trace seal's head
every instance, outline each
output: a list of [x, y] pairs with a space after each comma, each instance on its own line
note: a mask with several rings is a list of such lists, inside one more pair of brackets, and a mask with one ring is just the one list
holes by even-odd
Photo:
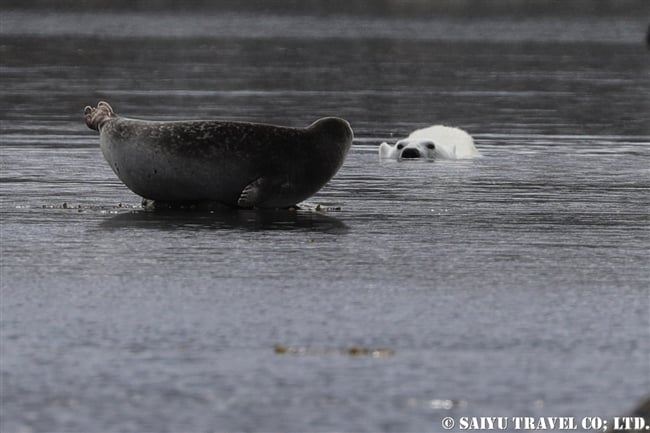
[[101, 100], [97, 105], [97, 107], [86, 106], [84, 110], [84, 114], [86, 123], [89, 128], [99, 131], [103, 124], [107, 121], [112, 117], [117, 117], [113, 111], [112, 107], [107, 103]]
[[324, 137], [329, 141], [339, 143], [350, 146], [353, 139], [353, 132], [348, 122], [343, 119], [335, 117], [325, 117], [316, 121], [307, 128], [317, 135]]
[[[322, 157], [329, 160], [336, 165], [336, 170], [342, 164], [344, 159], [352, 144], [353, 138], [353, 132], [348, 122], [342, 119], [334, 117], [326, 117], [316, 121], [307, 128], [318, 145], [316, 148], [323, 154]], [[316, 160], [320, 158], [314, 155]]]

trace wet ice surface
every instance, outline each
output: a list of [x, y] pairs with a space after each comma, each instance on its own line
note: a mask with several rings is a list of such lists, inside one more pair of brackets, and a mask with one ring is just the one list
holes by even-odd
[[[409, 39], [401, 36], [370, 34], [329, 38], [238, 33], [195, 35], [181, 15], [178, 28], [193, 35], [169, 39], [149, 34], [87, 39], [87, 35], [16, 35], [3, 20], [0, 43], [3, 103], [0, 172], [2, 273], [0, 284], [2, 431], [438, 431], [444, 416], [612, 416], [627, 412], [650, 389], [648, 233], [650, 137], [647, 124], [648, 96], [647, 51], [628, 36], [645, 25], [631, 17], [617, 41], [586, 43], [585, 28], [566, 26], [561, 41], [476, 40], [457, 30], [457, 37]], [[337, 115], [350, 120], [358, 139], [339, 174], [309, 202], [323, 205], [326, 211], [269, 212], [235, 211], [205, 213], [141, 211], [138, 198], [116, 179], [99, 151], [97, 136], [83, 125], [82, 108], [106, 98], [121, 115], [159, 119], [223, 118], [303, 126], [322, 116]], [[376, 146], [436, 122], [462, 127], [473, 135], [483, 158], [465, 161], [407, 162], [379, 161]], [[392, 357], [349, 356], [337, 350], [354, 347], [391, 349]], [[275, 353], [274, 345], [313, 349], [302, 356]], [[136, 28], [141, 16], [124, 15], [123, 28]], [[480, 28], [496, 28], [500, 23], [485, 19]]]

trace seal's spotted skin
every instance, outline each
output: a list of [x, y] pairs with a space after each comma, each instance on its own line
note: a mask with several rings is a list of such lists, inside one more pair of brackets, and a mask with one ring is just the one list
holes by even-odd
[[96, 108], [86, 106], [84, 113], [88, 128], [100, 131], [100, 144], [103, 154], [118, 177], [133, 191], [146, 199], [162, 202], [216, 201], [230, 206], [278, 208], [291, 207], [313, 195], [329, 181], [339, 169], [352, 143], [353, 133], [347, 121], [337, 118], [322, 118], [306, 128], [295, 128], [240, 122], [208, 121], [181, 121], [165, 122], [130, 119], [117, 116], [107, 102], [99, 102]]

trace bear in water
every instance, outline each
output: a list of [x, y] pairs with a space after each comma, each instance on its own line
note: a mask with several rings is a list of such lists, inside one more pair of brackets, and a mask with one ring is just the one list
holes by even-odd
[[385, 142], [380, 144], [379, 149], [379, 156], [383, 159], [394, 159], [398, 160], [407, 159], [425, 159], [432, 160], [437, 158], [448, 159], [463, 159], [481, 156], [474, 144], [472, 137], [462, 129], [440, 125], [437, 125], [426, 128], [417, 130], [411, 133], [407, 138], [400, 140], [394, 145], [390, 145]]

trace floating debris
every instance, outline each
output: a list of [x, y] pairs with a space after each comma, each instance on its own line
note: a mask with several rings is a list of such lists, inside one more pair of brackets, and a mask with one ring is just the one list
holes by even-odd
[[439, 410], [450, 410], [456, 408], [462, 408], [467, 406], [467, 402], [463, 400], [443, 399], [435, 398], [437, 399], [423, 399], [409, 398], [407, 401], [407, 405], [413, 407], [418, 407], [426, 409]]
[[215, 213], [213, 211], [228, 210], [236, 209], [214, 201], [159, 201], [148, 199], [142, 199], [141, 208], [147, 211], [194, 211]]
[[[78, 212], [82, 212], [82, 205], [79, 204], [75, 206], [67, 203], [68, 202], [64, 202], [61, 206], [62, 209], [68, 209], [72, 210], [73, 209], [77, 209]], [[43, 205], [42, 208], [54, 208], [54, 206], [49, 206]]]
[[278, 344], [274, 346], [274, 352], [277, 354], [300, 355], [310, 355], [314, 356], [333, 355], [344, 355], [356, 357], [362, 356], [366, 356], [374, 358], [381, 358], [395, 355], [395, 351], [390, 349], [380, 348], [371, 349], [357, 346], [353, 346], [349, 348], [339, 349], [334, 349], [297, 347], [289, 347]]
[[300, 203], [299, 209], [301, 209], [318, 212], [340, 212], [342, 208], [336, 205], [328, 206], [320, 204], [315, 204], [306, 202]]
[[318, 205], [317, 211], [326, 212], [340, 212], [341, 210], [341, 206], [328, 206], [324, 207], [320, 205]]

